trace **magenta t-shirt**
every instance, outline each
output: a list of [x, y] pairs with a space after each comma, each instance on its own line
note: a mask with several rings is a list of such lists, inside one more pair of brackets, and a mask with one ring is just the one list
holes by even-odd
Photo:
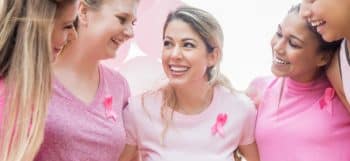
[[[2, 79], [0, 79], [0, 122], [2, 119], [2, 114], [5, 103], [5, 95], [4, 91], [5, 93], [4, 88], [4, 80]], [[1, 126], [1, 121], [0, 124]]]
[[123, 108], [127, 105], [127, 101], [130, 94], [128, 85], [125, 79], [118, 73], [100, 64], [99, 72], [100, 74], [100, 83], [95, 98], [90, 104], [86, 104], [81, 101], [71, 93], [56, 79], [53, 86], [53, 96], [49, 106], [45, 130], [45, 136], [44, 141], [38, 154], [35, 161], [117, 161], [121, 152], [124, 148], [126, 136], [123, 123], [122, 112]]
[[[338, 98], [325, 77], [323, 77], [309, 83], [300, 83], [288, 78], [278, 78], [272, 79], [267, 86], [261, 85], [266, 89], [259, 89], [264, 93], [261, 98], [257, 116], [256, 131], [255, 135], [261, 161], [350, 161], [350, 115]], [[266, 82], [267, 79], [259, 79]], [[255, 81], [257, 84], [259, 81]]]

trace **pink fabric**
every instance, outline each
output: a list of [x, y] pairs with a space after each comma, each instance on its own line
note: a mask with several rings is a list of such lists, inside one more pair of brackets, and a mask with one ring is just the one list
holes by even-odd
[[[5, 89], [4, 80], [2, 79], [0, 79], [0, 121], [2, 120], [2, 116], [3, 110], [5, 103], [5, 93], [4, 89], [5, 91], [4, 87]], [[1, 121], [0, 124], [1, 126]]]
[[[240, 145], [246, 145], [255, 142], [254, 136], [256, 113], [254, 105], [245, 95], [238, 93], [233, 94], [223, 87], [215, 87], [213, 100], [207, 109], [199, 114], [193, 115], [185, 115], [174, 111], [173, 120], [166, 134], [162, 146], [162, 139], [163, 123], [160, 116], [161, 98], [161, 93], [145, 94], [143, 104], [142, 101], [142, 96], [133, 97], [124, 113], [126, 132], [127, 130], [127, 143], [131, 145], [138, 145], [143, 161], [233, 161], [232, 152]], [[218, 131], [212, 132], [214, 126]]]
[[54, 80], [54, 91], [52, 99], [50, 103], [46, 124], [44, 141], [40, 150], [35, 160], [38, 161], [117, 161], [122, 150], [125, 144], [125, 132], [123, 124], [122, 111], [127, 104], [127, 100], [130, 94], [126, 80], [118, 73], [101, 65], [99, 70], [100, 72], [100, 83], [94, 100], [88, 105], [82, 102], [64, 88], [58, 80]]
[[344, 40], [342, 43], [339, 56], [340, 60], [340, 65], [342, 78], [342, 82], [345, 95], [349, 103], [350, 101], [350, 65], [350, 57], [347, 57], [348, 54], [349, 56], [349, 47], [347, 47], [347, 41], [349, 40]]
[[[321, 78], [313, 82], [307, 83], [299, 83], [285, 77], [285, 82], [283, 86], [283, 78], [277, 78], [270, 82], [266, 89], [259, 91], [264, 91], [263, 98], [259, 107], [256, 128], [256, 139], [261, 159], [261, 161], [344, 161], [350, 161], [350, 116], [348, 112], [334, 93], [334, 91], [330, 86], [326, 78]], [[281, 87], [284, 86], [280, 104], [279, 102]]]

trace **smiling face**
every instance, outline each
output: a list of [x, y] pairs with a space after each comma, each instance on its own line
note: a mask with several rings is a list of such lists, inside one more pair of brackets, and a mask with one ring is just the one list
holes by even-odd
[[72, 4], [68, 3], [62, 6], [62, 8], [58, 8], [56, 13], [57, 13], [54, 20], [54, 26], [52, 34], [52, 41], [51, 43], [54, 56], [56, 56], [60, 53], [67, 42], [75, 39], [77, 35], [73, 24], [77, 17], [77, 10], [79, 1], [77, 1]]
[[167, 26], [165, 30], [163, 44], [163, 49], [162, 60], [163, 68], [172, 86], [188, 86], [192, 85], [196, 83], [208, 82], [208, 76], [207, 71], [208, 67], [213, 66], [216, 62], [215, 54], [208, 52], [206, 46], [204, 42], [195, 30], [192, 29], [190, 25], [179, 19], [173, 19]]
[[303, 0], [301, 9], [300, 13], [312, 26], [316, 27], [318, 32], [322, 35], [323, 39], [329, 42], [333, 41], [338, 40], [345, 37], [350, 40], [350, 1], [348, 0]]
[[[86, 24], [81, 24], [79, 28], [79, 33], [85, 38], [83, 39], [89, 40], [87, 46], [99, 53], [99, 59], [105, 59], [114, 57], [118, 48], [127, 40], [134, 36], [133, 30], [133, 26], [136, 20], [136, 12], [138, 1], [136, 0], [109, 0], [105, 2], [97, 9], [87, 7], [86, 15], [84, 15], [84, 9], [80, 9], [79, 13], [86, 16]], [[87, 6], [81, 5], [82, 8]], [[82, 28], [82, 32], [80, 32], [80, 28]]]
[[271, 41], [272, 50], [273, 52], [273, 63], [271, 69], [274, 74], [279, 77], [289, 77], [296, 81], [305, 82], [312, 81], [317, 76], [321, 66], [325, 65], [327, 62], [323, 57], [321, 53], [318, 53], [319, 43], [317, 39], [315, 34], [310, 31], [305, 20], [296, 13], [289, 13], [283, 21], [278, 27], [278, 29]]

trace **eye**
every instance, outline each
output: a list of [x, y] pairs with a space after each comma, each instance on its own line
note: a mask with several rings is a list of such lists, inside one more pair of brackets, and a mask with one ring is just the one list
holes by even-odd
[[195, 48], [196, 47], [193, 43], [187, 42], [185, 42], [183, 46], [186, 48]]
[[172, 45], [172, 43], [168, 40], [164, 40], [163, 42], [163, 46], [166, 48], [170, 48]]
[[289, 43], [291, 47], [296, 48], [301, 48], [301, 46], [297, 44], [297, 43], [292, 40], [289, 40], [288, 44]]
[[65, 26], [64, 25], [64, 29], [73, 29], [74, 28], [74, 24], [72, 23], [73, 24], [69, 24]]
[[126, 20], [126, 18], [121, 16], [116, 16], [116, 18], [118, 18], [120, 22], [120, 24], [123, 24], [121, 25], [125, 24]]

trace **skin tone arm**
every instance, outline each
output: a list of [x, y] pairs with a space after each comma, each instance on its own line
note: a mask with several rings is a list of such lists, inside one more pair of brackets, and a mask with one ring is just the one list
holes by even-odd
[[345, 96], [345, 94], [343, 90], [342, 82], [340, 73], [338, 57], [339, 55], [339, 51], [337, 51], [337, 53], [333, 58], [330, 65], [329, 66], [326, 72], [329, 80], [336, 92], [338, 96], [342, 102], [346, 107], [349, 112], [350, 112], [350, 105]]
[[137, 152], [137, 146], [131, 145], [126, 144], [124, 149], [118, 161], [134, 161], [138, 160], [136, 159], [137, 155], [136, 156]]
[[260, 159], [259, 160], [259, 155], [256, 143], [254, 141], [254, 143], [246, 145], [241, 145], [238, 147], [239, 151], [244, 157], [246, 160], [247, 161], [259, 161]]

